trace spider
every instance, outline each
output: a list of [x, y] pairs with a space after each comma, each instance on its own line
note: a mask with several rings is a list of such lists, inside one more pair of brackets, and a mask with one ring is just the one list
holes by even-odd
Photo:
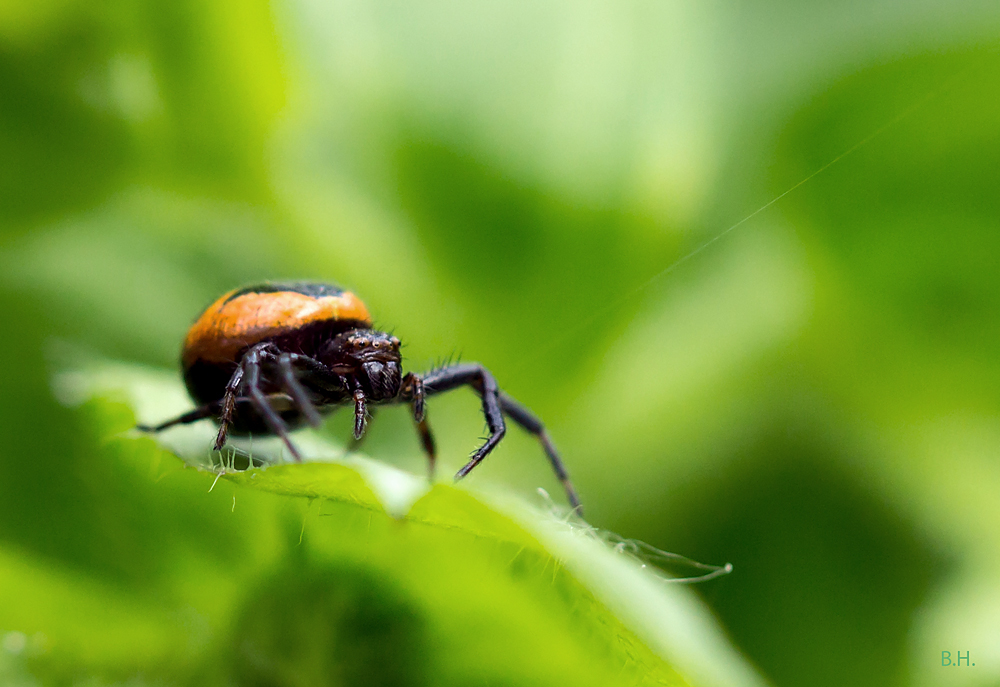
[[354, 440], [360, 441], [366, 430], [370, 405], [409, 404], [433, 477], [436, 456], [435, 443], [425, 413], [425, 398], [462, 386], [471, 386], [480, 397], [489, 435], [455, 476], [456, 481], [470, 473], [498, 444], [506, 433], [505, 415], [537, 438], [565, 491], [570, 504], [578, 513], [582, 507], [563, 464], [541, 421], [528, 409], [500, 390], [493, 375], [479, 363], [448, 365], [422, 375], [402, 372], [399, 338], [372, 328], [371, 318], [363, 302], [355, 294], [326, 282], [261, 283], [226, 293], [204, 311], [188, 331], [181, 354], [184, 381], [191, 396], [199, 405], [196, 409], [155, 426], [138, 425], [139, 430], [154, 432], [212, 417], [220, 426], [213, 448], [220, 451], [230, 434], [271, 434], [280, 437], [297, 463], [303, 460], [288, 433], [304, 423], [319, 426], [323, 415], [341, 406], [354, 404]]

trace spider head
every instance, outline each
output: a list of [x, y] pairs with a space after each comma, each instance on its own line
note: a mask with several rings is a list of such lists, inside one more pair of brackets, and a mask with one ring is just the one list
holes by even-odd
[[350, 362], [355, 377], [362, 387], [368, 399], [372, 401], [387, 400], [397, 397], [400, 388], [402, 372], [399, 339], [379, 330], [357, 329], [343, 333], [340, 349], [344, 357]]

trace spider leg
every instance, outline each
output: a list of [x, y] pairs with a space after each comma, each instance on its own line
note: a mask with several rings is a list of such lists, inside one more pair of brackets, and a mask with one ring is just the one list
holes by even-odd
[[293, 399], [297, 407], [303, 414], [312, 426], [317, 427], [322, 423], [322, 419], [314, 404], [310, 400], [306, 391], [295, 375], [291, 354], [283, 353], [277, 356], [277, 364], [281, 377], [283, 387]]
[[272, 407], [259, 387], [260, 367], [260, 361], [264, 354], [265, 347], [263, 346], [251, 348], [241, 361], [241, 367], [246, 369], [246, 375], [245, 384], [249, 398], [254, 407], [261, 415], [271, 431], [282, 439], [297, 463], [302, 461], [301, 456], [290, 439], [287, 426], [278, 414]]
[[542, 447], [566, 493], [568, 501], [576, 513], [582, 516], [582, 506], [565, 467], [542, 422], [532, 412], [509, 396], [501, 391], [500, 398], [500, 405], [505, 414], [524, 429], [537, 437]]
[[[262, 343], [253, 347], [245, 354], [236, 368], [224, 391], [221, 401], [221, 409], [218, 420], [220, 426], [213, 450], [220, 450], [225, 445], [235, 409], [239, 392], [244, 384], [244, 380], [248, 367], [252, 364], [258, 367], [257, 374], [259, 379], [259, 361], [269, 349], [273, 348], [272, 344]], [[266, 412], [258, 408], [264, 416], [267, 422]], [[255, 409], [258, 403], [254, 402]], [[268, 404], [267, 409], [271, 410]], [[293, 454], [297, 453], [293, 450]]]
[[499, 391], [495, 380], [490, 372], [479, 364], [465, 364], [447, 367], [430, 373], [423, 378], [426, 396], [441, 393], [465, 384], [473, 387], [482, 398], [484, 412], [491, 435], [485, 444], [473, 454], [472, 459], [456, 474], [456, 480], [464, 477], [494, 448], [504, 434], [503, 413], [527, 431], [538, 438], [557, 477], [563, 486], [570, 504], [576, 512], [582, 514], [581, 504], [564, 465], [542, 423], [532, 412], [509, 396]]
[[225, 445], [235, 409], [237, 394], [241, 386], [245, 372], [243, 361], [237, 367], [226, 387], [222, 399], [221, 411], [218, 420], [220, 425], [213, 450], [220, 450]]
[[261, 415], [271, 431], [282, 438], [297, 461], [302, 461], [300, 456], [288, 437], [286, 425], [270, 405], [259, 388], [260, 361], [269, 344], [264, 344], [251, 348], [243, 357], [226, 387], [221, 403], [221, 411], [218, 419], [220, 426], [214, 448], [219, 451], [226, 443], [237, 401], [248, 400], [243, 396], [237, 396], [243, 386], [249, 387], [249, 401]]
[[504, 436], [506, 429], [499, 401], [499, 391], [496, 381], [490, 372], [481, 365], [472, 363], [452, 366], [431, 372], [423, 378], [424, 393], [428, 396], [450, 390], [463, 385], [468, 385], [474, 388], [481, 398], [483, 410], [489, 432], [489, 436], [481, 447], [474, 452], [466, 465], [459, 470], [455, 477], [456, 480], [463, 478], [483, 460], [496, 446]]
[[401, 396], [402, 400], [410, 402], [412, 414], [426, 455], [428, 459], [429, 478], [433, 483], [436, 461], [436, 448], [434, 439], [425, 415], [425, 394], [424, 381], [417, 375], [410, 373], [403, 378]]
[[422, 421], [425, 413], [425, 399], [426, 393], [423, 379], [412, 373], [408, 373], [402, 380], [400, 397], [404, 400], [410, 402], [414, 419], [418, 423]]
[[[140, 431], [151, 433], [156, 433], [177, 425], [188, 424], [204, 419], [218, 416], [222, 407], [222, 401], [216, 401], [197, 408], [165, 422], [154, 426], [142, 424], [137, 424], [135, 428]], [[234, 400], [234, 408], [240, 404], [248, 404], [253, 403], [249, 397], [237, 396]], [[268, 399], [281, 397], [281, 394], [267, 396]]]
[[[359, 452], [368, 433], [364, 433], [360, 438], [356, 438], [352, 435], [347, 448], [348, 452]], [[366, 406], [367, 419], [365, 425], [365, 429], [367, 429], [367, 425], [375, 418], [378, 408]]]
[[139, 424], [136, 425], [136, 429], [145, 432], [155, 433], [176, 425], [193, 423], [199, 420], [215, 416], [219, 411], [220, 405], [217, 401], [200, 407], [167, 421], [154, 426]]
[[435, 475], [436, 457], [436, 451], [435, 440], [428, 424], [426, 416], [425, 416], [415, 424], [421, 439], [424, 451], [427, 456], [428, 462], [429, 479], [432, 483]]
[[363, 390], [359, 387], [354, 390], [353, 397], [355, 404], [355, 422], [353, 436], [356, 441], [360, 441], [365, 431], [367, 424], [367, 401]]
[[[294, 353], [283, 353], [281, 357], [287, 356], [289, 362], [293, 368], [306, 372], [310, 383], [325, 391], [345, 392], [347, 388], [347, 382], [343, 376], [312, 357]], [[296, 375], [295, 380], [302, 386], [301, 382]]]

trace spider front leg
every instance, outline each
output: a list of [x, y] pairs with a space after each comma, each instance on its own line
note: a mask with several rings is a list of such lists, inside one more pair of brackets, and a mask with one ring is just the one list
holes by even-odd
[[499, 390], [496, 382], [491, 373], [479, 364], [454, 365], [435, 371], [423, 377], [424, 394], [428, 396], [444, 392], [463, 385], [470, 385], [481, 397], [483, 411], [489, 432], [489, 436], [481, 447], [474, 452], [466, 465], [459, 470], [455, 477], [456, 480], [463, 478], [483, 460], [496, 446], [504, 436], [506, 428], [499, 402]]
[[557, 477], [563, 486], [570, 504], [577, 513], [582, 515], [582, 507], [567, 471], [548, 435], [542, 422], [529, 410], [510, 397], [500, 392], [491, 373], [479, 364], [468, 364], [448, 367], [430, 373], [423, 378], [426, 395], [440, 393], [466, 384], [475, 389], [482, 399], [484, 414], [491, 434], [484, 445], [473, 454], [471, 460], [456, 474], [456, 480], [465, 476], [482, 461], [503, 437], [505, 430], [503, 414], [509, 416], [513, 421], [538, 438]]
[[500, 405], [505, 414], [527, 431], [537, 437], [556, 475], [563, 487], [570, 505], [582, 517], [582, 506], [570, 479], [568, 472], [539, 418], [525, 407], [506, 394], [501, 391], [500, 396]]

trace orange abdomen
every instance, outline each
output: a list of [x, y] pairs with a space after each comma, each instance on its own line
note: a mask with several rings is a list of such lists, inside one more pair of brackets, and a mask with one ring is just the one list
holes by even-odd
[[371, 318], [363, 302], [354, 294], [331, 285], [307, 282], [290, 284], [264, 284], [232, 291], [222, 296], [205, 310], [190, 328], [184, 342], [181, 358], [186, 383], [193, 396], [201, 402], [210, 402], [221, 397], [225, 385], [242, 355], [249, 347], [267, 340], [302, 336], [305, 345], [305, 334], [314, 330], [331, 330], [371, 326]]

